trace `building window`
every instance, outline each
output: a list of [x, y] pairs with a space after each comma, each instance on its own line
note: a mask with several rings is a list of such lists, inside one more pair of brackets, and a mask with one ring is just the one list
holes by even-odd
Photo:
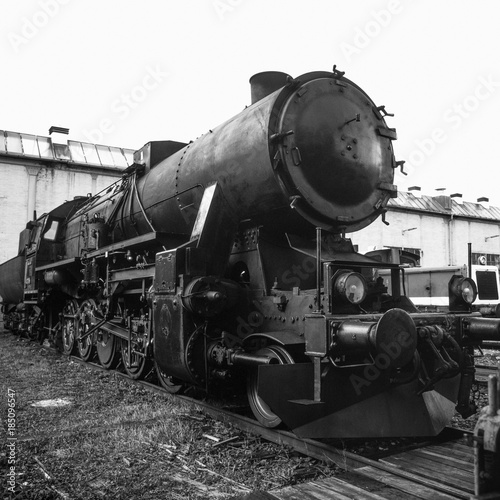
[[498, 254], [473, 253], [472, 254], [472, 264], [479, 265], [494, 265], [500, 268], [500, 255]]

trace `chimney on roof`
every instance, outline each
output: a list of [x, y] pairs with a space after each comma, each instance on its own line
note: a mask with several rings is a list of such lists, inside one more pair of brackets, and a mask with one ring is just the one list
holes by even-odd
[[481, 206], [487, 209], [490, 208], [489, 198], [487, 197], [481, 197], [477, 199], [477, 203], [481, 204]]
[[456, 201], [458, 204], [462, 204], [462, 194], [460, 193], [453, 193], [455, 194], [451, 194], [450, 197], [451, 199]]
[[69, 130], [68, 128], [59, 127], [55, 126], [51, 126], [49, 130], [49, 134], [53, 144], [58, 144], [67, 146], [68, 142], [68, 138]]
[[421, 187], [419, 186], [412, 186], [408, 188], [408, 192], [414, 196], [420, 198], [421, 196]]
[[446, 194], [447, 188], [442, 187], [440, 188], [436, 188], [437, 195], [432, 198], [439, 203], [445, 210], [451, 210], [452, 205], [450, 196]]

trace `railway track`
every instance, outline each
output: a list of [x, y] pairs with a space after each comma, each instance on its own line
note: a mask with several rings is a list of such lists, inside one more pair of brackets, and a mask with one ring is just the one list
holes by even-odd
[[[288, 446], [300, 453], [338, 466], [346, 472], [341, 475], [307, 483], [287, 487], [281, 490], [265, 493], [265, 497], [247, 497], [288, 500], [307, 498], [327, 498], [327, 494], [336, 494], [335, 498], [377, 499], [396, 498], [402, 500], [435, 498], [439, 500], [468, 499], [474, 494], [474, 452], [471, 433], [449, 428], [438, 437], [410, 441], [394, 439], [386, 449], [382, 443], [378, 452], [368, 454], [356, 451], [356, 440], [347, 440], [331, 442], [300, 438], [287, 431], [266, 428], [247, 416], [238, 414], [185, 395], [174, 396], [195, 406], [211, 417], [224, 421], [242, 430], [261, 437], [271, 442]], [[101, 371], [121, 377], [148, 390], [171, 396], [161, 387], [143, 380], [133, 380], [118, 370], [106, 370], [99, 364], [86, 362], [72, 355], [72, 360]], [[481, 376], [491, 369], [485, 368]]]
[[498, 374], [500, 369], [499, 367], [492, 365], [484, 365], [479, 364], [475, 365], [475, 369], [476, 367], [475, 380], [482, 384], [487, 384], [488, 379], [490, 375]]

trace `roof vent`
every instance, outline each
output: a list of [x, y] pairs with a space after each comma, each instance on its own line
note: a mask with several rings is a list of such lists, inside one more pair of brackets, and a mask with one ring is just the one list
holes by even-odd
[[51, 138], [53, 144], [57, 144], [66, 145], [68, 144], [68, 139], [69, 129], [67, 128], [59, 127], [55, 126], [51, 126], [49, 130], [49, 134]]
[[419, 186], [412, 186], [408, 188], [408, 192], [414, 196], [420, 198], [421, 196], [421, 187]]
[[443, 195], [439, 196], [436, 196], [432, 198], [437, 202], [446, 210], [451, 210], [452, 205], [450, 196]]
[[488, 197], [481, 197], [477, 199], [477, 203], [481, 204], [484, 208], [489, 208], [490, 206], [489, 200], [490, 201]]
[[451, 199], [456, 201], [458, 204], [462, 204], [462, 194], [460, 193], [453, 193], [455, 194], [451, 194], [450, 197]]

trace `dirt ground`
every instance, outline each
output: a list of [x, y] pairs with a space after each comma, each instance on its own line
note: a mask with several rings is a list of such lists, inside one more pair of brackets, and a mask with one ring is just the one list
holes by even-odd
[[134, 499], [155, 500], [215, 498], [227, 499], [253, 491], [269, 491], [312, 478], [337, 474], [335, 468], [297, 454], [293, 450], [266, 442], [210, 418], [196, 408], [168, 395], [152, 393], [115, 375], [89, 368], [37, 343], [0, 331], [0, 398], [1, 420], [0, 441], [7, 444], [0, 449], [0, 469], [4, 498], [29, 499]]

